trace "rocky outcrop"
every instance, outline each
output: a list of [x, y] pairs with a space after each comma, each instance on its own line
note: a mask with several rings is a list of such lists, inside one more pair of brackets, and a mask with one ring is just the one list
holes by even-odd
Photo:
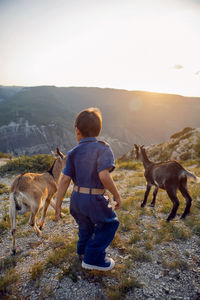
[[[146, 147], [148, 155], [152, 160], [156, 162], [170, 160], [181, 160], [196, 159], [200, 157], [200, 128], [195, 128], [187, 127], [183, 129], [183, 130], [172, 135], [169, 140], [163, 143]], [[122, 157], [124, 160], [129, 159], [135, 159], [135, 150], [134, 148]]]

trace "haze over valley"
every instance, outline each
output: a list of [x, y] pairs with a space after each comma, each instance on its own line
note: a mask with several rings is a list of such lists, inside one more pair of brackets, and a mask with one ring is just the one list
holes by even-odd
[[113, 149], [115, 156], [118, 157], [132, 149], [134, 143], [147, 145], [160, 143], [168, 140], [171, 135], [185, 127], [200, 127], [200, 97], [187, 97], [176, 95], [154, 93], [138, 91], [132, 91], [112, 89], [77, 87], [61, 87], [49, 86], [27, 87], [10, 87], [0, 86], [0, 152], [10, 152], [16, 155], [26, 154], [47, 153], [59, 146], [65, 153], [77, 144], [74, 135], [74, 118], [79, 111], [87, 107], [93, 106], [101, 108], [103, 119], [103, 128], [100, 138], [109, 143]]

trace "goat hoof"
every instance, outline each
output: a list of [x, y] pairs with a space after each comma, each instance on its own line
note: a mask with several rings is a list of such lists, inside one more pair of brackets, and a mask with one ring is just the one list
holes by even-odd
[[142, 203], [141, 206], [142, 208], [146, 205]]
[[39, 228], [42, 232], [42, 228], [43, 229], [41, 225]]
[[155, 205], [156, 204], [152, 203], [151, 202], [150, 207], [155, 207]]
[[13, 249], [12, 252], [11, 256], [12, 254], [12, 256], [16, 255], [16, 249]]
[[181, 219], [185, 219], [186, 216], [183, 215], [179, 218]]

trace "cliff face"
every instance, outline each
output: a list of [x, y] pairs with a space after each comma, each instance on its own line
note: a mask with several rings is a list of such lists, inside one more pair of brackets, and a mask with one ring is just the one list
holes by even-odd
[[[1, 152], [9, 152], [15, 155], [31, 155], [39, 153], [49, 154], [53, 150], [55, 151], [56, 147], [60, 147], [61, 151], [66, 152], [72, 148], [77, 144], [75, 137], [74, 132], [67, 129], [57, 124], [52, 123], [47, 125], [30, 125], [27, 119], [25, 122], [21, 121], [20, 123], [11, 122], [10, 124], [6, 125], [0, 127], [0, 144]], [[103, 140], [108, 142], [114, 150], [115, 155], [118, 156], [125, 151], [127, 151], [130, 149], [130, 145], [128, 143], [122, 142], [119, 140], [105, 135], [98, 138], [99, 140]]]
[[26, 154], [30, 155], [40, 153], [44, 153], [48, 154], [52, 150], [59, 146], [62, 149], [67, 149], [72, 148], [75, 143], [75, 139], [72, 132], [56, 124], [42, 125], [30, 125], [27, 119], [25, 122], [16, 123], [12, 121], [10, 124], [6, 125], [0, 127], [0, 138], [1, 152], [10, 152], [16, 155]]
[[79, 111], [90, 106], [97, 107], [101, 109], [103, 117], [103, 123], [102, 136], [99, 138], [104, 140], [110, 144], [117, 158], [131, 149], [134, 143], [149, 145], [162, 142], [169, 139], [170, 135], [187, 126], [196, 127], [200, 127], [200, 120], [199, 116], [200, 106], [200, 98], [188, 98], [176, 95], [172, 95], [109, 89], [89, 88], [59, 88], [51, 86], [44, 86], [42, 87], [0, 87], [0, 152], [10, 152], [14, 154], [25, 154], [48, 153], [53, 150], [58, 146], [65, 153], [77, 144], [74, 135], [74, 118]]

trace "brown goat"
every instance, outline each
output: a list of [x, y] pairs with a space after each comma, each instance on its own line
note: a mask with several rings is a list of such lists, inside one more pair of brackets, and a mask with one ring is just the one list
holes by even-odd
[[192, 199], [189, 193], [187, 186], [187, 178], [192, 177], [195, 181], [200, 182], [200, 178], [191, 173], [183, 168], [178, 162], [174, 161], [169, 161], [157, 163], [150, 161], [146, 153], [144, 146], [139, 146], [135, 144], [136, 154], [136, 160], [140, 159], [143, 163], [145, 170], [144, 176], [145, 176], [147, 183], [146, 189], [143, 202], [142, 201], [141, 207], [144, 207], [146, 205], [148, 196], [152, 186], [156, 186], [153, 193], [153, 199], [150, 206], [154, 207], [158, 190], [160, 188], [166, 191], [169, 197], [173, 204], [172, 210], [168, 217], [166, 221], [168, 222], [173, 219], [176, 215], [177, 210], [179, 206], [179, 200], [177, 196], [178, 189], [179, 189], [186, 201], [186, 206], [184, 211], [181, 217], [183, 220], [190, 212], [190, 208], [192, 203]]
[[[41, 235], [41, 230], [44, 225], [44, 222], [47, 210], [52, 198], [57, 190], [57, 184], [63, 168], [65, 166], [66, 158], [57, 147], [57, 151], [55, 154], [57, 158], [54, 162], [50, 170], [44, 173], [27, 173], [17, 176], [11, 186], [10, 195], [9, 199], [10, 203], [9, 213], [11, 224], [11, 230], [13, 238], [13, 245], [12, 252], [14, 256], [16, 252], [16, 213], [23, 214], [25, 213], [27, 208], [29, 208], [31, 212], [29, 223], [36, 231], [38, 235]], [[36, 223], [36, 216], [43, 204], [44, 204], [40, 225], [39, 229]], [[56, 206], [52, 205], [54, 208]]]

